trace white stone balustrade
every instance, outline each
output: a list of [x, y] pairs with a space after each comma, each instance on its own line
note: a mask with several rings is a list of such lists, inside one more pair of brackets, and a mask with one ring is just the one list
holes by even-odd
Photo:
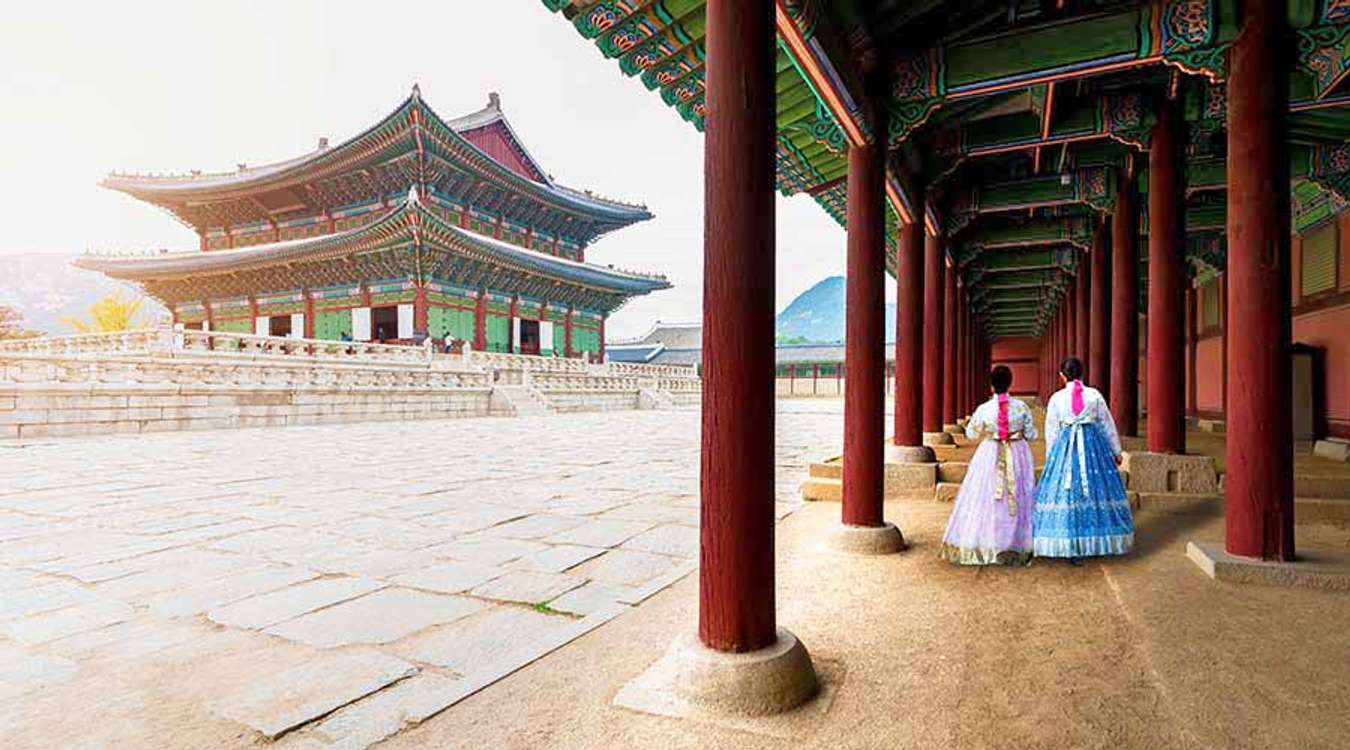
[[365, 387], [369, 386], [430, 389], [459, 388], [486, 389], [490, 387], [489, 375], [483, 371], [425, 366], [418, 368], [381, 366], [373, 363], [339, 366], [309, 361], [286, 363], [255, 361], [196, 361], [177, 358], [106, 359], [74, 358], [59, 355], [0, 352], [0, 383], [177, 384], [181, 385], [208, 384], [281, 388], [318, 385], [339, 388]]
[[533, 372], [528, 371], [524, 384], [536, 390], [544, 393], [570, 391], [575, 392], [637, 392], [641, 387], [639, 377], [604, 375], [584, 373]]
[[608, 362], [603, 366], [613, 375], [631, 375], [636, 376], [699, 381], [700, 377], [696, 367], [683, 365], [656, 365], [639, 363], [617, 362]]

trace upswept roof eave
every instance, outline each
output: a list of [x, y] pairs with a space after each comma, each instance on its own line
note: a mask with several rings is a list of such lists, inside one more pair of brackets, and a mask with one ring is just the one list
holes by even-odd
[[407, 113], [419, 96], [416, 90], [387, 115], [365, 129], [335, 146], [317, 149], [304, 155], [230, 173], [217, 173], [196, 175], [153, 176], [113, 174], [98, 183], [103, 187], [150, 199], [161, 196], [208, 194], [212, 191], [232, 191], [259, 186], [276, 179], [286, 177], [296, 170], [332, 160], [353, 150], [374, 135], [402, 118], [406, 120]]
[[488, 255], [499, 262], [566, 282], [620, 294], [643, 294], [671, 287], [664, 277], [651, 277], [547, 255], [522, 248], [448, 224], [415, 201], [405, 201], [367, 225], [338, 233], [227, 250], [178, 252], [149, 256], [114, 258], [86, 256], [75, 259], [76, 267], [100, 272], [114, 278], [140, 282], [177, 279], [196, 274], [224, 274], [260, 268], [281, 263], [313, 260], [324, 252], [346, 253], [386, 242], [398, 233], [404, 232], [411, 238], [414, 224], [433, 228], [451, 241]]
[[[226, 198], [242, 191], [257, 189], [269, 184], [297, 181], [302, 177], [296, 172], [321, 170], [324, 164], [338, 162], [367, 143], [369, 139], [391, 126], [412, 129], [407, 115], [413, 106], [419, 107], [431, 122], [439, 126], [456, 141], [456, 145], [477, 155], [507, 183], [526, 193], [542, 193], [562, 208], [588, 214], [600, 221], [623, 226], [654, 218], [646, 207], [602, 198], [554, 182], [524, 146], [499, 108], [492, 103], [482, 110], [449, 120], [442, 118], [415, 90], [385, 117], [356, 135], [335, 146], [319, 149], [304, 155], [230, 173], [165, 176], [111, 175], [98, 183], [103, 187], [156, 203], [177, 199], [195, 199]], [[459, 133], [501, 122], [525, 157], [547, 181], [541, 182], [524, 177], [484, 152]]]
[[[654, 218], [645, 207], [597, 197], [580, 190], [562, 185], [547, 177], [547, 173], [526, 149], [514, 132], [504, 114], [497, 110], [498, 118], [491, 121], [504, 123], [508, 132], [527, 158], [547, 181], [541, 182], [530, 180], [500, 163], [462, 135], [451, 123], [441, 116], [426, 101], [420, 101], [430, 123], [438, 125], [456, 140], [458, 145], [473, 152], [499, 169], [506, 180], [526, 190], [542, 190], [572, 209], [594, 214], [601, 212], [608, 214], [610, 219], [620, 221], [625, 225]], [[485, 122], [475, 127], [483, 127], [492, 122]]]
[[524, 265], [537, 272], [560, 277], [575, 283], [580, 283], [632, 294], [643, 294], [671, 287], [665, 277], [652, 277], [545, 254], [525, 249], [497, 239], [478, 234], [446, 222], [419, 203], [414, 203], [409, 208], [417, 213], [419, 220], [448, 236], [470, 245], [475, 249], [487, 253], [504, 262]]

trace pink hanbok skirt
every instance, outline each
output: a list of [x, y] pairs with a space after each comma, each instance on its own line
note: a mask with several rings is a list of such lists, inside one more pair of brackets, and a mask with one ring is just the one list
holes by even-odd
[[999, 460], [1000, 442], [988, 437], [976, 449], [958, 493], [938, 556], [952, 563], [967, 565], [1024, 565], [1031, 556], [1033, 545], [1032, 522], [1036, 493], [1036, 484], [1032, 457], [1027, 442], [1021, 439], [1010, 442], [1011, 462], [1014, 473], [1012, 499], [999, 495], [999, 485], [1007, 482], [1000, 477]]

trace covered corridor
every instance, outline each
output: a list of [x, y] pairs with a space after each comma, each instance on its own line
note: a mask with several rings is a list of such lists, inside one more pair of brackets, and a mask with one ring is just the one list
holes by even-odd
[[[830, 674], [779, 621], [809, 605], [776, 594], [853, 583], [875, 571], [844, 552], [903, 553], [917, 532], [884, 504], [887, 464], [934, 465], [954, 426], [984, 398], [984, 377], [1001, 342], [1034, 341], [1034, 392], [1048, 397], [1064, 357], [1081, 356], [1123, 435], [1135, 438], [1125, 464], [1133, 485], [1153, 475], [1163, 491], [1219, 490], [1212, 458], [1187, 442], [1188, 374], [1194, 383], [1196, 291], [1219, 278], [1223, 324], [1223, 518], [1185, 523], [1163, 514], [1139, 535], [1146, 548], [1188, 539], [1222, 541], [1217, 557], [1299, 565], [1295, 494], [1293, 296], [1312, 288], [1317, 311], [1347, 308], [1336, 266], [1350, 245], [1316, 233], [1340, 226], [1349, 191], [1350, 105], [1342, 60], [1350, 8], [1339, 2], [1180, 0], [1108, 3], [860, 3], [847, 0], [692, 0], [655, 4], [544, 0], [629, 75], [637, 75], [705, 135], [704, 374], [698, 640], [682, 635], [641, 679], [649, 695], [621, 705], [678, 716], [772, 714], [814, 704]], [[814, 531], [833, 548], [834, 564], [811, 572], [776, 563], [772, 513], [773, 425], [774, 203], [774, 193], [809, 195], [847, 228], [847, 362], [839, 516]], [[884, 418], [883, 277], [893, 273], [898, 285], [893, 420]], [[1324, 349], [1335, 394], [1343, 400], [1344, 343], [1333, 338]], [[1249, 634], [1274, 659], [1272, 640], [1289, 632], [1269, 625]], [[1345, 407], [1336, 400], [1319, 417], [1325, 438]], [[848, 648], [837, 630], [813, 651]], [[832, 614], [871, 620], [873, 612], [842, 606]], [[981, 646], [973, 660], [1016, 658]], [[1074, 639], [1051, 632], [1041, 649]], [[876, 567], [932, 564], [876, 559]], [[1239, 607], [1269, 594], [1240, 592]], [[1103, 596], [1120, 601], [1122, 586], [1111, 583]], [[1142, 660], [1143, 680], [1159, 668]], [[1195, 604], [1176, 599], [1176, 616]], [[1125, 567], [1149, 565], [1142, 553]]]

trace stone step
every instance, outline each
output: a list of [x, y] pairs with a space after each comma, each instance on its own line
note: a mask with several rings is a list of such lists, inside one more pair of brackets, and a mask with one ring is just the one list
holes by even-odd
[[969, 464], [967, 462], [950, 461], [940, 463], [938, 469], [938, 483], [960, 483], [965, 478]]
[[1350, 499], [1350, 476], [1312, 476], [1295, 474], [1295, 497], [1316, 498], [1335, 498]]
[[1350, 524], [1350, 499], [1338, 498], [1299, 497], [1295, 498], [1295, 523], [1331, 523]]
[[[912, 464], [886, 463], [884, 469], [885, 499], [924, 499], [930, 496], [937, 483], [937, 464]], [[842, 463], [835, 461], [810, 464], [807, 480], [802, 485], [803, 499], [810, 500], [839, 501], [842, 497]]]
[[825, 462], [811, 463], [808, 469], [808, 475], [813, 478], [818, 478], [840, 480], [842, 477], [842, 463], [833, 459]]
[[1131, 497], [1132, 508], [1139, 509], [1170, 511], [1188, 511], [1210, 506], [1222, 509], [1224, 499], [1222, 495], [1207, 493], [1186, 493], [1130, 492], [1126, 494]]
[[803, 499], [807, 501], [829, 501], [838, 502], [842, 500], [842, 480], [819, 477], [810, 477], [803, 484], [801, 490]]
[[935, 499], [939, 502], [950, 503], [954, 502], [961, 486], [959, 482], [940, 482], [936, 485], [935, 492]]

